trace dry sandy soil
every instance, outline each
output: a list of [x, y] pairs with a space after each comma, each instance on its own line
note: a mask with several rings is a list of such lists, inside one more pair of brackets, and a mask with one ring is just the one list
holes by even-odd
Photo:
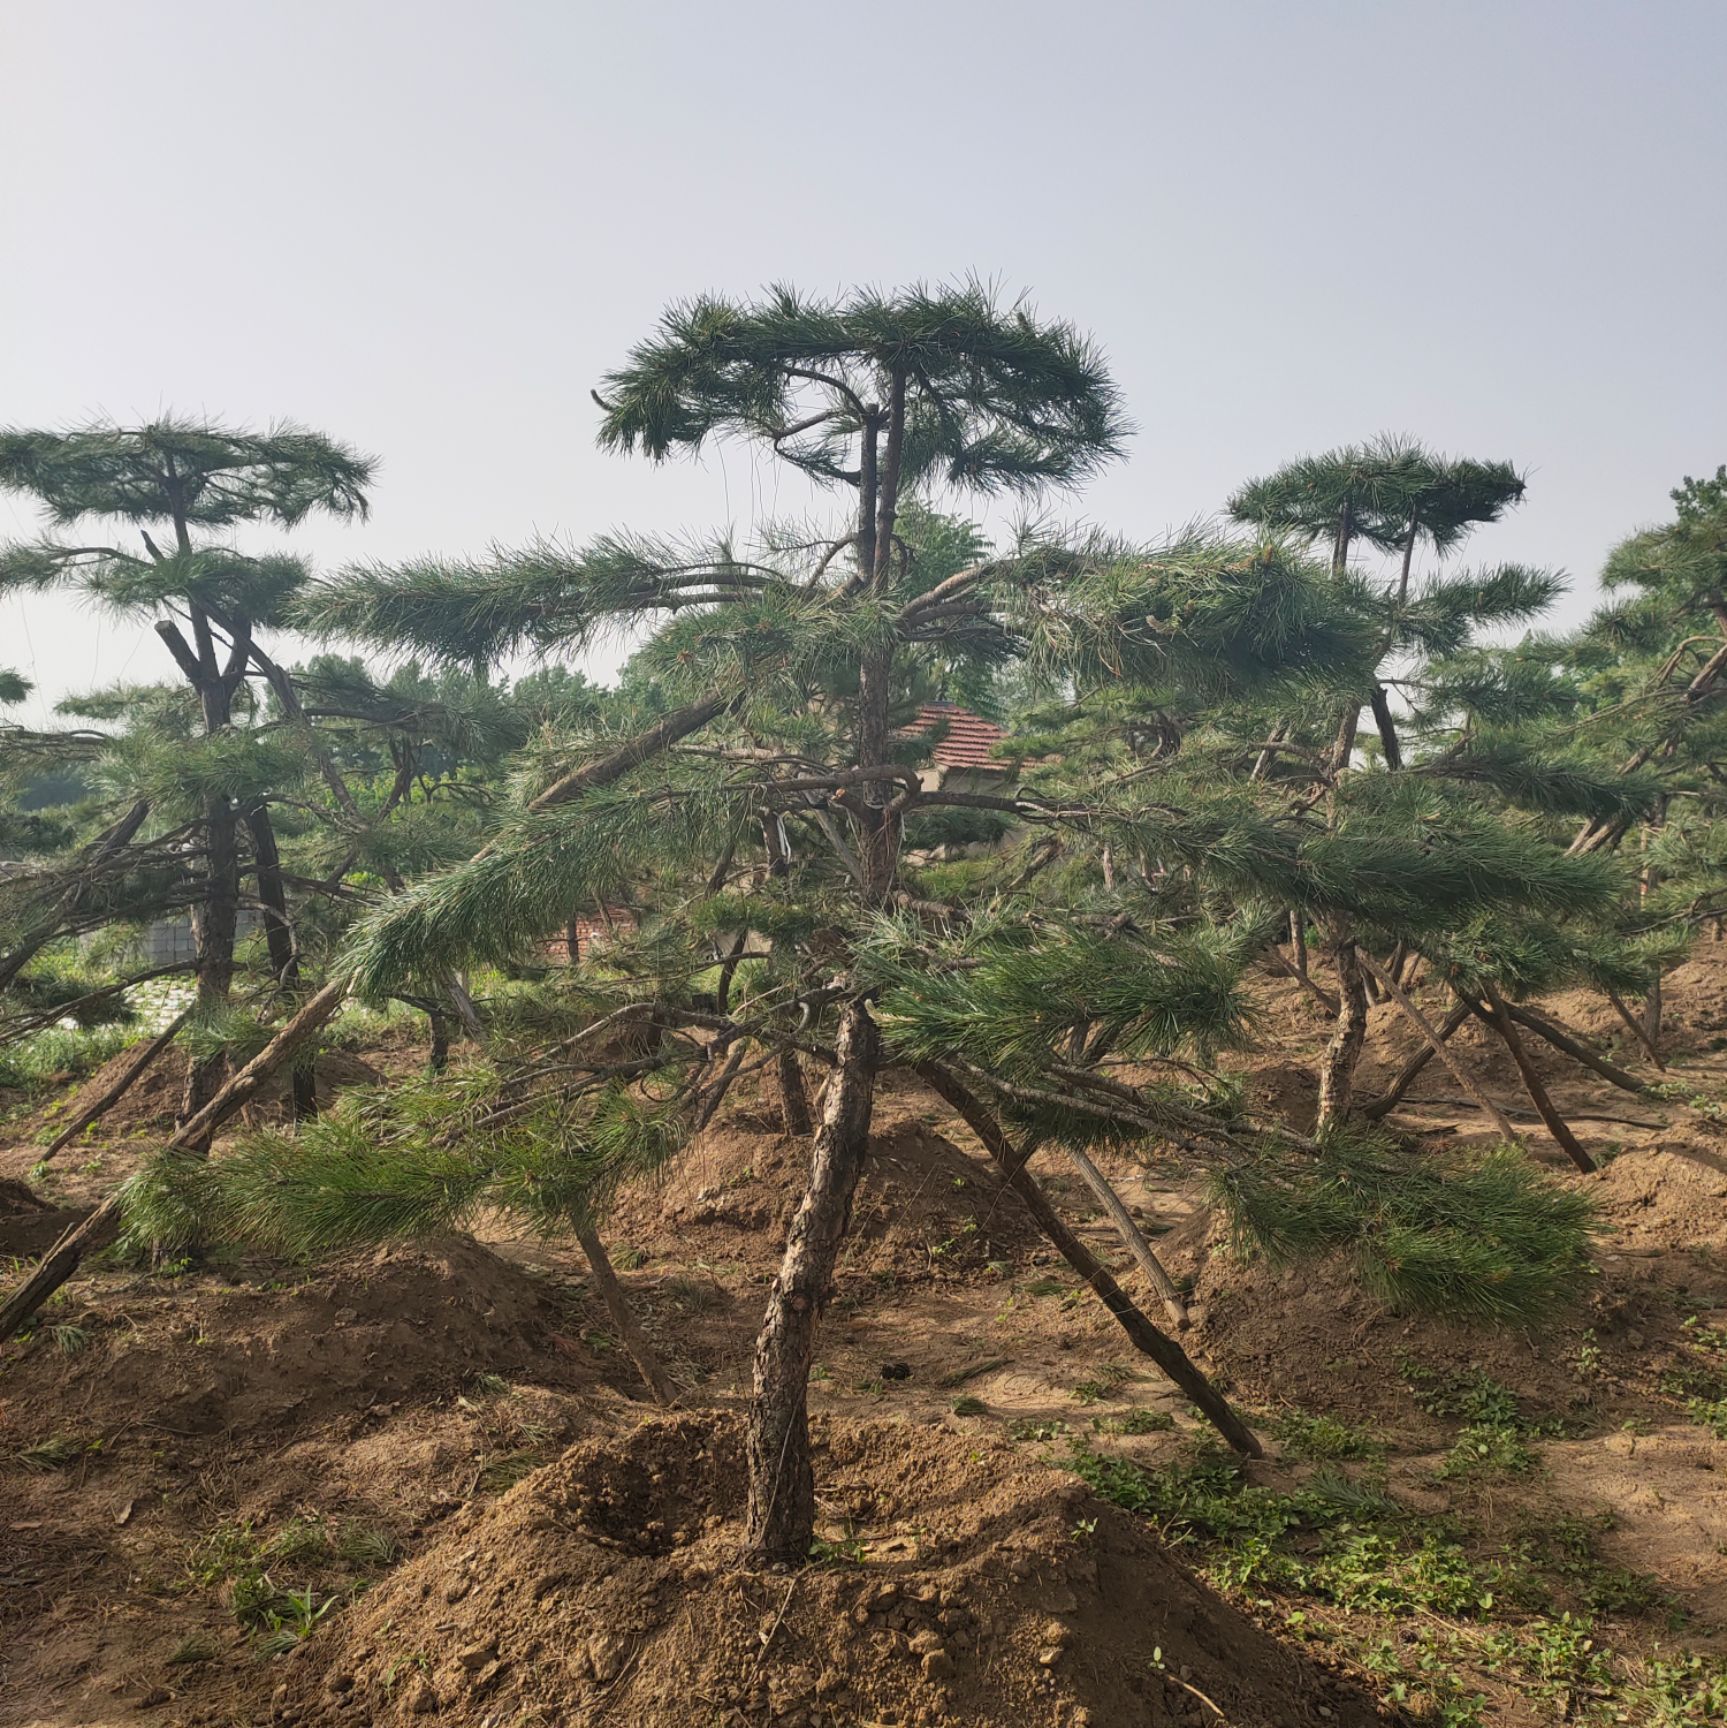
[[[943, 1104], [914, 1085], [889, 1082], [816, 1368], [824, 1562], [789, 1578], [735, 1567], [741, 1501], [738, 1428], [754, 1329], [801, 1175], [802, 1154], [760, 1100], [739, 1098], [661, 1185], [627, 1196], [608, 1232], [631, 1295], [684, 1393], [678, 1413], [648, 1407], [572, 1249], [512, 1229], [296, 1269], [249, 1259], [148, 1273], [108, 1269], [73, 1284], [27, 1343], [0, 1356], [0, 1723], [12, 1728], [258, 1724], [742, 1724], [1109, 1728], [1141, 1723], [1362, 1724], [1436, 1706], [1460, 1677], [1502, 1728], [1580, 1718], [1679, 1723], [1633, 1687], [1610, 1709], [1598, 1674], [1550, 1687], [1494, 1648], [1495, 1627], [1535, 1624], [1517, 1601], [1452, 1616], [1321, 1600], [1226, 1564], [1179, 1521], [1155, 1525], [1097, 1497], [1073, 1472], [1074, 1449], [1155, 1475], [1207, 1458], [1197, 1421], [1072, 1278]], [[1574, 1312], [1530, 1335], [1489, 1335], [1388, 1313], [1333, 1265], [1280, 1270], [1240, 1261], [1181, 1173], [1117, 1163], [1110, 1172], [1192, 1294], [1187, 1346], [1255, 1417], [1270, 1454], [1243, 1474], [1249, 1494], [1302, 1494], [1320, 1471], [1391, 1498], [1484, 1566], [1541, 1549], [1553, 1531], [1587, 1531], [1588, 1569], [1563, 1574], [1541, 1625], [1572, 1609], [1622, 1677], [1727, 1654], [1727, 1446], [1697, 1416], [1727, 1364], [1727, 1140], [1702, 1111], [1620, 1092], [1548, 1051], [1537, 1059], [1604, 1174], [1576, 1177], [1534, 1127], [1530, 1147], [1600, 1202], [1599, 1274]], [[175, 1080], [171, 1070], [42, 1179], [30, 1177], [43, 1119], [14, 1121], [1, 1161], [0, 1255], [27, 1255], [127, 1170], [164, 1124]], [[1727, 948], [1707, 947], [1669, 987], [1670, 1076], [1701, 1101], [1727, 1092]], [[1248, 1085], [1296, 1119], [1312, 1108], [1307, 1055], [1325, 1030], [1317, 1006], [1282, 988], [1267, 993]], [[1527, 1464], [1459, 1470], [1457, 1446], [1471, 1413], [1436, 1394], [1485, 1377], [1515, 1398]], [[1440, 1146], [1492, 1137], [1448, 1075], [1432, 1064], [1397, 1123]], [[1081, 1182], [1045, 1153], [1039, 1174], [1093, 1247], [1119, 1269], [1127, 1259]], [[1522, 1126], [1522, 1098], [1504, 1058], [1466, 1031], [1457, 1048]], [[1408, 1027], [1376, 1008], [1365, 1085], [1386, 1080], [1412, 1048]], [[1609, 1011], [1554, 1003], [1608, 1046], [1628, 1042]], [[345, 1056], [325, 1076], [333, 1087], [371, 1077]], [[398, 1049], [367, 1054], [386, 1074], [418, 1058]], [[1452, 1669], [1424, 1691], [1418, 1655]], [[1644, 1582], [1586, 1600], [1606, 1576]], [[1362, 1440], [1315, 1453], [1316, 1433]]]

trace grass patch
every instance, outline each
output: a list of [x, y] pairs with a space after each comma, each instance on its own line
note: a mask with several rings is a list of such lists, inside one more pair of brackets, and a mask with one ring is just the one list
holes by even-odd
[[1384, 1447], [1365, 1433], [1334, 1417], [1327, 1415], [1312, 1415], [1292, 1410], [1275, 1415], [1267, 1424], [1272, 1434], [1296, 1457], [1315, 1461], [1362, 1460], [1383, 1456]]
[[[1614, 1650], [1597, 1619], [1674, 1611], [1655, 1580], [1604, 1560], [1597, 1546], [1612, 1517], [1534, 1521], [1510, 1541], [1449, 1516], [1420, 1516], [1391, 1498], [1372, 1473], [1352, 1477], [1325, 1466], [1297, 1489], [1276, 1489], [1254, 1482], [1232, 1456], [1208, 1444], [1166, 1467], [1151, 1470], [1074, 1442], [1068, 1462], [1099, 1497], [1154, 1522], [1169, 1542], [1186, 1547], [1197, 1570], [1223, 1590], [1247, 1594], [1260, 1610], [1279, 1607], [1292, 1637], [1349, 1648], [1378, 1679], [1385, 1696], [1431, 1728], [1481, 1728], [1491, 1688], [1533, 1703], [1546, 1718], [1602, 1728], [1625, 1722], [1676, 1728], [1718, 1719], [1727, 1701], [1727, 1663], [1666, 1649], [1651, 1657]], [[1452, 1415], [1461, 1404], [1502, 1418], [1500, 1425], [1472, 1424], [1499, 1437], [1507, 1431], [1507, 1393], [1478, 1383], [1442, 1393]], [[1386, 1628], [1381, 1636], [1362, 1629], [1362, 1616]]]

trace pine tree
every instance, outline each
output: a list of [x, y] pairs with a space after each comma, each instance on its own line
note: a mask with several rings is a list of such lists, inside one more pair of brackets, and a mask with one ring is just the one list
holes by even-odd
[[[197, 830], [202, 879], [193, 907], [199, 1011], [213, 1020], [228, 1006], [233, 979], [243, 843], [249, 837], [273, 974], [284, 986], [294, 984], [298, 964], [268, 800], [244, 785], [246, 742], [235, 731], [235, 703], [254, 664], [267, 675], [270, 666], [256, 631], [279, 620], [286, 602], [308, 575], [301, 561], [280, 555], [251, 555], [193, 534], [255, 524], [291, 529], [313, 512], [363, 518], [372, 463], [318, 435], [289, 426], [260, 435], [184, 420], [166, 419], [135, 428], [101, 424], [66, 433], [15, 431], [0, 434], [0, 486], [36, 499], [58, 528], [107, 519], [136, 526], [140, 547], [74, 544], [54, 537], [0, 551], [0, 589], [67, 587], [120, 612], [155, 619], [155, 626], [198, 705], [203, 740], [182, 759], [186, 773], [199, 764], [208, 782]], [[219, 1049], [191, 1066], [181, 1115], [188, 1119], [207, 1103], [220, 1081], [224, 1059]], [[169, 534], [165, 548], [151, 533], [152, 526]]]

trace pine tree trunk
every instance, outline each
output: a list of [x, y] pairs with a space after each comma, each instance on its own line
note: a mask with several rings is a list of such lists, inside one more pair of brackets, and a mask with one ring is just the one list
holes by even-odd
[[1333, 954], [1339, 987], [1339, 1004], [1335, 1027], [1322, 1058], [1317, 1119], [1321, 1126], [1346, 1119], [1352, 1111], [1355, 1075], [1365, 1043], [1367, 1024], [1367, 1004], [1365, 980], [1354, 942], [1346, 934], [1334, 937]]
[[[216, 1130], [249, 1102], [263, 1084], [338, 1011], [347, 995], [347, 978], [325, 984], [240, 1072], [229, 1080], [196, 1117], [182, 1124], [164, 1144], [164, 1150], [204, 1154]], [[54, 1244], [27, 1279], [0, 1308], [0, 1343], [14, 1336], [77, 1269], [85, 1257], [110, 1244], [118, 1234], [124, 1209], [123, 1187]]]
[[748, 1440], [748, 1497], [746, 1558], [758, 1564], [793, 1567], [806, 1563], [814, 1533], [815, 1499], [806, 1401], [817, 1326], [831, 1293], [833, 1276], [867, 1149], [878, 1056], [874, 1024], [864, 1003], [853, 1001], [843, 1011], [837, 1041], [837, 1066], [828, 1086], [821, 1121], [813, 1140], [808, 1185], [789, 1230], [783, 1259], [756, 1344]]
[[813, 1132], [813, 1125], [805, 1080], [797, 1052], [789, 1047], [781, 1047], [775, 1060], [777, 1085], [780, 1096], [783, 1132], [790, 1137], [806, 1138]]
[[[203, 901], [193, 909], [192, 922], [196, 948], [196, 1004], [200, 1015], [211, 1015], [227, 1006], [231, 995], [238, 912], [238, 867], [237, 820], [227, 795], [218, 795], [207, 802], [204, 823], [206, 842], [206, 887]], [[227, 1055], [219, 1051], [189, 1063], [179, 1114], [182, 1123], [196, 1116], [219, 1090], [227, 1071]]]
[[428, 1013], [430, 1040], [428, 1056], [428, 1069], [434, 1073], [442, 1073], [448, 1066], [450, 1050], [450, 1038], [449, 1017], [437, 1009], [429, 1009]]
[[[279, 851], [267, 807], [262, 802], [251, 807], [244, 818], [252, 842], [259, 901], [265, 912], [265, 934], [272, 976], [283, 989], [297, 995], [300, 982], [298, 946], [290, 917]], [[294, 1064], [290, 1072], [291, 1117], [296, 1122], [311, 1120], [318, 1114], [315, 1061], [310, 1055]]]
[[1066, 1225], [990, 1113], [964, 1085], [937, 1064], [919, 1064], [917, 1073], [963, 1117], [1047, 1238], [1075, 1272], [1092, 1289], [1137, 1350], [1152, 1360], [1207, 1418], [1233, 1450], [1247, 1457], [1262, 1457], [1263, 1449], [1255, 1436], [1176, 1340], [1161, 1331], [1135, 1304], [1104, 1265]]
[[[1377, 1120], [1390, 1113], [1402, 1100], [1412, 1085], [1433, 1058], [1435, 1052], [1431, 1043], [1424, 1043], [1411, 1057], [1383, 1095], [1360, 1107], [1359, 1114], [1368, 1119]], [[1466, 1004], [1457, 1004], [1437, 1030], [1437, 1037], [1442, 1042], [1449, 1040], [1469, 1016], [1470, 1011]]]
[[677, 1392], [633, 1311], [601, 1239], [590, 1225], [577, 1225], [575, 1232], [609, 1316], [631, 1358], [655, 1401], [663, 1407], [675, 1403]]
[[1448, 1043], [1422, 1011], [1364, 951], [1357, 949], [1357, 960], [1381, 985], [1399, 1010], [1416, 1028], [1468, 1097], [1484, 1112], [1507, 1144], [1522, 1146], [1522, 1140], [1503, 1110], [1491, 1100], [1449, 1048]]
[[1665, 1071], [1666, 1065], [1657, 1047], [1650, 1039], [1647, 1026], [1633, 1015], [1615, 991], [1607, 990], [1607, 995], [1610, 1003], [1621, 1020], [1650, 1057], [1658, 1069]]
[[1388, 769], [1395, 771], [1403, 767], [1401, 747], [1390, 708], [1388, 694], [1383, 686], [1376, 685], [1370, 696], [1370, 703], [1384, 751]]
[[1540, 1014], [1522, 1004], [1506, 1002], [1506, 1010], [1514, 1021], [1534, 1032], [1545, 1041], [1590, 1069], [1620, 1089], [1636, 1095], [1647, 1096], [1653, 1091], [1649, 1085], [1601, 1055], [1545, 1014]]
[[1486, 989], [1486, 1004], [1483, 1008], [1471, 1004], [1478, 1016], [1497, 1033], [1505, 1044], [1518, 1070], [1526, 1091], [1552, 1136], [1579, 1170], [1585, 1173], [1595, 1173], [1597, 1165], [1559, 1113], [1533, 1065], [1526, 1048], [1497, 991], [1490, 984]]
[[1182, 1294], [1157, 1256], [1113, 1186], [1087, 1154], [1078, 1147], [1069, 1147], [1069, 1157], [1108, 1215], [1148, 1282], [1164, 1304], [1167, 1316], [1178, 1331], [1187, 1329], [1190, 1321]]

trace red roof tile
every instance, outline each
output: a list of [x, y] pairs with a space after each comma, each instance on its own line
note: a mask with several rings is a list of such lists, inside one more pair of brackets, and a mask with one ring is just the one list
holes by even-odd
[[1008, 767], [1007, 763], [998, 760], [994, 753], [1006, 736], [1006, 728], [956, 704], [945, 702], [930, 702], [922, 706], [916, 719], [904, 729], [907, 736], [916, 736], [942, 732], [932, 751], [932, 761], [945, 767]]

